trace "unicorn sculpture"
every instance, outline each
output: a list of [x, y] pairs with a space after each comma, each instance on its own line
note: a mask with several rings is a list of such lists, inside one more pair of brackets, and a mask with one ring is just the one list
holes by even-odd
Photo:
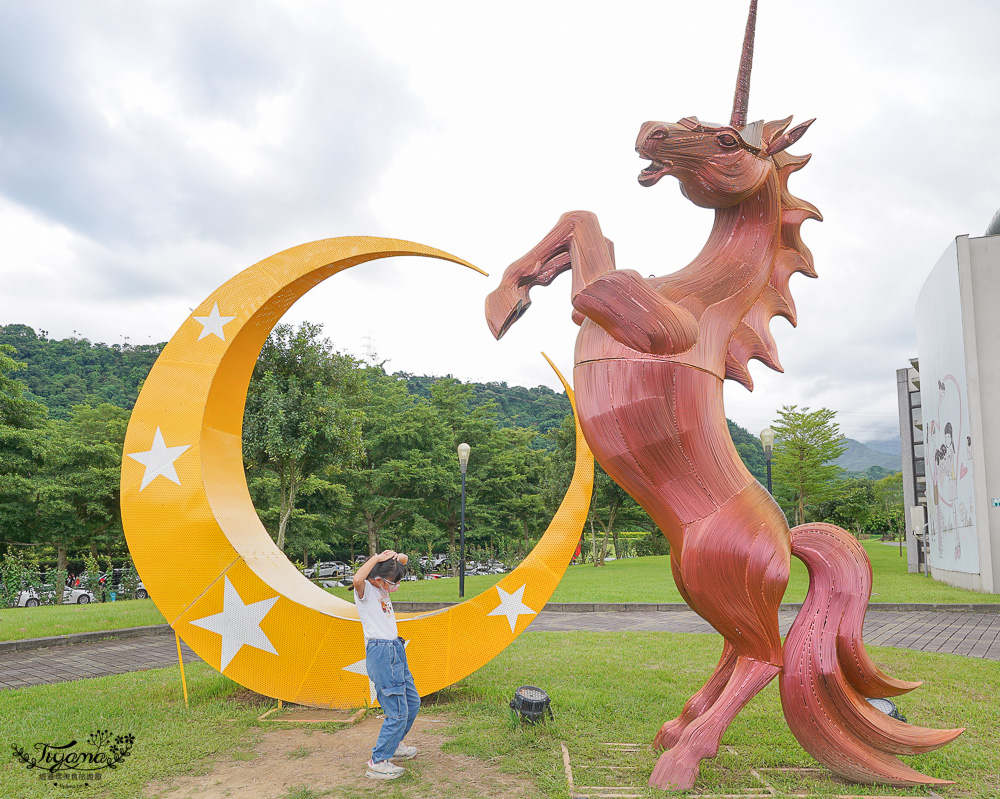
[[[684, 600], [725, 638], [722, 656], [710, 679], [656, 735], [652, 744], [662, 752], [648, 782], [658, 788], [689, 789], [695, 784], [702, 759], [714, 756], [733, 717], [776, 676], [786, 721], [800, 745], [831, 771], [854, 782], [906, 785], [947, 783], [906, 766], [897, 756], [928, 751], [946, 744], [964, 731], [921, 728], [891, 718], [868, 704], [866, 697], [895, 697], [920, 685], [883, 675], [865, 652], [861, 631], [871, 589], [871, 567], [864, 549], [851, 534], [831, 524], [809, 523], [790, 530], [783, 512], [742, 463], [729, 435], [723, 404], [723, 380], [732, 379], [753, 390], [747, 363], [753, 357], [781, 371], [769, 323], [776, 314], [797, 321], [788, 279], [796, 272], [815, 278], [812, 255], [799, 236], [802, 221], [822, 218], [816, 208], [788, 192], [787, 178], [810, 160], [786, 152], [806, 131], [813, 120], [789, 128], [790, 120], [746, 123], [756, 4], [752, 1], [730, 125], [714, 125], [688, 116], [675, 123], [647, 122], [640, 129], [635, 150], [651, 163], [638, 175], [641, 186], [653, 186], [667, 174], [677, 179], [685, 196], [700, 207], [715, 209], [715, 224], [701, 254], [676, 273], [646, 279], [634, 270], [616, 269], [612, 243], [603, 236], [595, 215], [580, 211], [565, 214], [539, 244], [507, 268], [498, 286], [486, 299], [487, 323], [498, 340], [528, 308], [530, 288], [548, 285], [561, 272], [572, 270], [572, 319], [581, 327], [576, 341], [574, 379], [578, 414], [584, 435], [601, 467], [642, 505], [669, 540], [673, 577]], [[805, 562], [811, 576], [808, 596], [783, 644], [777, 617], [793, 555]]]

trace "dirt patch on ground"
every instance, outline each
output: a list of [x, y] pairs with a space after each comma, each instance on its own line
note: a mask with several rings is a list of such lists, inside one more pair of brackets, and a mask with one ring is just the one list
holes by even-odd
[[363, 775], [381, 723], [381, 717], [368, 716], [355, 725], [332, 732], [307, 728], [266, 730], [253, 760], [227, 760], [218, 762], [209, 773], [199, 776], [185, 776], [169, 782], [150, 783], [144, 793], [152, 799], [222, 799], [228, 797], [253, 797], [257, 799], [289, 799], [293, 797], [331, 797], [335, 799], [373, 796], [426, 797], [510, 797], [527, 799], [539, 796], [539, 791], [528, 781], [497, 771], [476, 758], [442, 752], [444, 718], [420, 714], [406, 739], [407, 744], [418, 746], [419, 753], [412, 761], [398, 761], [408, 773], [395, 781], [370, 780]]

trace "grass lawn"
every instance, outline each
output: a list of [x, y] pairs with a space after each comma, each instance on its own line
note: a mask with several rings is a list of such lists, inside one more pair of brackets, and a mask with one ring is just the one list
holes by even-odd
[[164, 624], [165, 619], [150, 599], [80, 605], [42, 606], [31, 608], [10, 608], [0, 610], [0, 640], [14, 640], [62, 635], [71, 633], [88, 632]]
[[[260, 708], [241, 705], [229, 700], [241, 688], [203, 663], [186, 664], [190, 709], [184, 707], [178, 668], [162, 669], [0, 692], [0, 736], [7, 754], [0, 760], [0, 795], [7, 797], [105, 797], [113, 799], [142, 796], [142, 786], [155, 779], [186, 773], [222, 755], [251, 760]], [[135, 740], [129, 756], [113, 771], [103, 768], [100, 781], [90, 782], [89, 790], [76, 781], [58, 784], [40, 779], [39, 769], [28, 769], [14, 758], [10, 748], [15, 745], [36, 756], [35, 743], [63, 744], [79, 740], [78, 752], [94, 731], [108, 730], [113, 736], [131, 734]]]
[[[645, 745], [710, 673], [719, 655], [719, 639], [708, 635], [656, 633], [537, 633], [522, 635], [494, 661], [461, 682], [425, 699], [425, 711], [449, 718], [447, 750], [480, 758], [505, 771], [531, 779], [541, 797], [566, 797], [567, 791], [560, 742], [569, 748], [576, 785], [611, 785], [644, 785], [656, 757]], [[216, 759], [246, 760], [250, 771], [260, 733], [256, 709], [229, 700], [239, 688], [201, 663], [187, 669], [191, 708], [184, 707], [176, 668], [0, 692], [0, 738], [7, 747], [84, 740], [95, 729], [136, 736], [132, 753], [115, 772], [107, 772], [95, 793], [52, 786], [8, 756], [0, 760], [2, 795], [30, 799], [93, 795], [115, 799], [140, 797], [145, 783], [187, 773], [205, 773]], [[925, 686], [897, 701], [912, 722], [929, 726], [967, 726], [966, 734], [940, 751], [904, 759], [922, 772], [957, 780], [956, 786], [935, 789], [940, 796], [958, 799], [993, 799], [1000, 794], [1000, 742], [995, 733], [1000, 718], [994, 698], [1000, 694], [1000, 670], [995, 662], [874, 647], [871, 653], [881, 667], [898, 678], [927, 680]], [[734, 749], [704, 764], [698, 790], [712, 793], [738, 793], [754, 787], [748, 768], [814, 766], [792, 737], [782, 719], [775, 685], [771, 685], [740, 714], [723, 741]], [[856, 793], [921, 797], [927, 790], [867, 787], [860, 791], [835, 780], [825, 772], [767, 772], [772, 785], [784, 792], [806, 791], [815, 796]], [[511, 725], [507, 704], [515, 689], [524, 683], [542, 686], [552, 697], [555, 720], [543, 726], [522, 728]], [[412, 777], [378, 787], [378, 794], [389, 798], [422, 795]], [[603, 742], [642, 743], [636, 754], [608, 754]], [[339, 796], [333, 784], [314, 795]]]
[[[667, 556], [612, 561], [599, 570], [587, 564], [570, 566], [555, 591], [551, 602], [682, 602], [673, 581]], [[11, 640], [166, 623], [150, 599], [109, 603], [0, 609], [0, 640]], [[872, 602], [939, 603], [1000, 603], [1000, 595], [979, 593], [955, 588], [918, 574], [907, 574], [905, 554], [900, 558], [898, 546], [887, 546], [876, 540], [863, 542], [872, 562], [875, 577]], [[404, 582], [395, 596], [397, 601], [458, 601], [458, 579], [451, 579]], [[806, 568], [793, 557], [789, 587], [784, 598], [786, 602], [801, 602], [809, 585]], [[502, 576], [466, 576], [465, 597], [471, 597], [493, 586]], [[330, 589], [336, 595], [352, 601], [350, 588]], [[637, 597], [633, 591], [640, 585], [644, 593]]]
[[[619, 784], [644, 785], [657, 756], [643, 746], [637, 755], [609, 754], [604, 742], [647, 744], [662, 722], [676, 715], [685, 699], [703, 684], [715, 665], [720, 649], [719, 639], [709, 635], [654, 633], [536, 633], [523, 634], [507, 651], [461, 683], [441, 693], [442, 707], [452, 710], [457, 717], [452, 744], [456, 750], [500, 763], [504, 770], [530, 776], [548, 796], [564, 795], [566, 785], [558, 742], [564, 741], [570, 752], [575, 785], [608, 785], [616, 773], [622, 778]], [[870, 652], [879, 665], [895, 677], [926, 680], [924, 686], [896, 701], [910, 722], [931, 727], [968, 727], [959, 739], [939, 751], [903, 759], [921, 772], [957, 781], [956, 787], [934, 789], [944, 797], [995, 799], [1000, 793], [1000, 741], [995, 732], [1000, 716], [993, 698], [1000, 687], [1000, 670], [995, 662], [875, 647]], [[736, 749], [703, 764], [698, 790], [710, 793], [741, 793], [757, 786], [749, 774], [750, 767], [807, 767], [817, 765], [796, 743], [783, 720], [775, 681], [738, 716], [722, 742]], [[800, 774], [769, 772], [770, 783], [781, 792], [803, 791], [815, 796], [846, 794], [927, 795], [926, 789], [877, 788], [852, 789], [825, 772]], [[552, 697], [555, 720], [543, 728], [514, 730], [504, 718], [507, 702], [522, 683], [540, 686]], [[634, 767], [641, 773], [613, 772], [606, 766]]]

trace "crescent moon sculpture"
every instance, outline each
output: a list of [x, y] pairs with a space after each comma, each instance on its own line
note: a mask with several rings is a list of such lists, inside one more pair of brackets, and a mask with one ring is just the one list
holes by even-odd
[[[275, 324], [292, 304], [316, 284], [349, 267], [390, 256], [425, 256], [479, 269], [445, 252], [408, 241], [366, 237], [343, 237], [300, 245], [272, 256], [242, 272], [211, 294], [173, 335], [148, 376], [132, 414], [125, 441], [121, 481], [123, 525], [131, 554], [148, 592], [173, 629], [203, 660], [250, 690], [281, 700], [322, 707], [355, 707], [376, 702], [366, 671], [363, 639], [355, 606], [310, 583], [277, 547], [256, 515], [246, 483], [242, 457], [242, 422], [247, 389], [258, 354]], [[456, 682], [491, 660], [524, 631], [549, 599], [570, 561], [584, 524], [593, 481], [593, 458], [578, 425], [575, 471], [569, 489], [547, 530], [527, 558], [490, 589], [456, 606], [424, 614], [398, 614], [400, 634], [407, 640], [408, 660], [421, 696]], [[572, 391], [556, 369], [572, 401]]]

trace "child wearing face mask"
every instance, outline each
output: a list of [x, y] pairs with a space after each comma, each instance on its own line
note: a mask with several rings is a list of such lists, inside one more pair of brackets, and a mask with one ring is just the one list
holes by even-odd
[[412, 759], [417, 753], [416, 747], [404, 745], [402, 741], [412, 726], [420, 707], [420, 699], [407, 663], [404, 641], [399, 637], [390, 595], [398, 589], [399, 583], [407, 572], [408, 555], [386, 550], [367, 560], [357, 571], [352, 579], [356, 604], [366, 644], [366, 664], [368, 676], [375, 685], [376, 695], [385, 715], [378, 738], [366, 767], [366, 777], [373, 779], [395, 779], [405, 773], [404, 769], [392, 763], [392, 759]]

